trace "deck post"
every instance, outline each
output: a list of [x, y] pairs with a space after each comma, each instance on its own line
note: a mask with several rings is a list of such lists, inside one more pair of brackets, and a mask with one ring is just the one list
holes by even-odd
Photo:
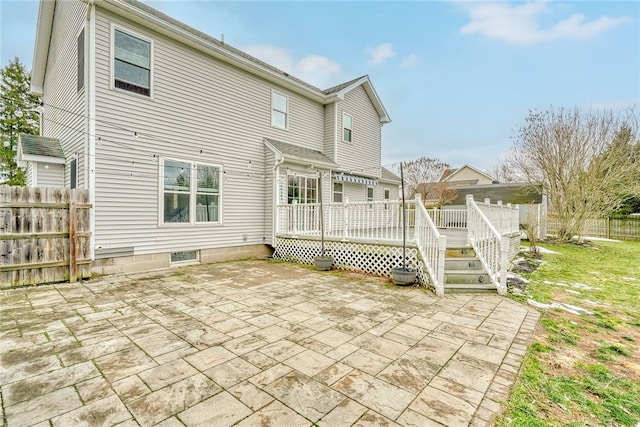
[[500, 256], [499, 284], [497, 290], [500, 295], [505, 295], [507, 291], [507, 284], [506, 284], [508, 264], [509, 240], [508, 236], [502, 235], [500, 245], [501, 245]]
[[293, 215], [292, 228], [293, 237], [297, 237], [298, 222], [298, 218], [299, 214], [298, 209], [298, 201], [296, 200], [292, 200], [292, 211]]
[[438, 257], [436, 277], [437, 277], [437, 282], [435, 286], [436, 295], [441, 297], [444, 296], [444, 281], [445, 269], [446, 243], [447, 237], [441, 234], [438, 240]]
[[472, 245], [472, 238], [471, 234], [473, 229], [474, 229], [472, 212], [471, 205], [472, 204], [474, 199], [472, 195], [466, 195], [467, 217], [467, 245], [470, 246]]
[[419, 209], [418, 206], [423, 202], [421, 201], [422, 197], [421, 194], [416, 194], [415, 196], [415, 200], [414, 221], [414, 240], [417, 244], [419, 240], [419, 229], [417, 226], [417, 220], [416, 222], [417, 213]]
[[349, 235], [348, 228], [348, 222], [349, 224], [348, 216], [348, 197], [343, 197], [343, 240], [348, 240]]

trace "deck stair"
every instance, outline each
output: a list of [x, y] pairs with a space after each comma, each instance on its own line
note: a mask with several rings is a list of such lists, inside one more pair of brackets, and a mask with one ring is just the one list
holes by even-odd
[[448, 247], [445, 254], [445, 270], [444, 274], [445, 278], [444, 283], [445, 292], [477, 292], [496, 291], [496, 287], [492, 283], [490, 278], [482, 266], [481, 261], [477, 258], [473, 248], [465, 246]]

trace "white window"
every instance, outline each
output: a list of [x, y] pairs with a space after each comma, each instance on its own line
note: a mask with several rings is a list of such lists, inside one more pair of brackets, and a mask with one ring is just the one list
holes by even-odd
[[114, 87], [142, 95], [147, 96], [151, 96], [151, 59], [152, 47], [151, 42], [132, 35], [118, 29], [114, 29], [113, 34], [113, 69]]
[[166, 224], [179, 223], [220, 223], [220, 178], [221, 170], [219, 166], [203, 164], [193, 162], [165, 159], [161, 165], [163, 185], [162, 223]]
[[343, 183], [335, 182], [333, 184], [333, 202], [338, 203], [342, 203], [343, 201]]
[[288, 204], [292, 204], [295, 200], [298, 203], [317, 203], [317, 199], [318, 179], [314, 177], [309, 177], [293, 175], [288, 175], [288, 195], [287, 200]]
[[[366, 196], [367, 202], [373, 202], [374, 198], [374, 188], [372, 187], [367, 187], [366, 190]], [[369, 204], [369, 208], [371, 208], [374, 206], [371, 204]]]
[[283, 129], [287, 129], [288, 125], [288, 97], [282, 94], [272, 90], [271, 109], [271, 126]]
[[343, 126], [343, 141], [350, 142], [352, 142], [352, 118], [349, 114], [343, 113], [343, 118], [342, 122]]
[[390, 189], [386, 188], [384, 190], [384, 201], [385, 199], [384, 209], [387, 210], [388, 208], [389, 207], [387, 202], [390, 200]]

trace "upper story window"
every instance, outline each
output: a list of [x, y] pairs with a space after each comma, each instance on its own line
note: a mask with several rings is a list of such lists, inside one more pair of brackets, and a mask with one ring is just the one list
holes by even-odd
[[85, 32], [83, 28], [79, 34], [77, 40], [77, 90], [79, 91], [84, 88], [85, 66]]
[[343, 183], [334, 182], [333, 185], [333, 202], [336, 203], [342, 203], [343, 201]]
[[114, 82], [114, 87], [146, 96], [151, 96], [151, 42], [129, 34], [115, 28], [113, 40], [114, 46], [113, 70]]
[[183, 161], [164, 159], [161, 169], [164, 173], [163, 180], [163, 204], [162, 223], [213, 223], [220, 222], [220, 178], [221, 168], [217, 166]]
[[288, 125], [288, 97], [282, 94], [272, 90], [271, 107], [271, 126], [283, 129], [287, 129]]
[[352, 118], [349, 114], [343, 113], [343, 118], [342, 122], [343, 126], [343, 141], [350, 142], [352, 142]]

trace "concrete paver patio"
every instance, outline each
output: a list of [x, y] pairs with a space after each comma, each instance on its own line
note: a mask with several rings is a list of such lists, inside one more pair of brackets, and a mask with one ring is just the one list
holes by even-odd
[[511, 388], [540, 314], [534, 310], [493, 294], [456, 294], [438, 298], [425, 289], [395, 287], [383, 279], [348, 273], [320, 272], [289, 264], [266, 261], [245, 261], [181, 268], [140, 274], [102, 277], [84, 283], [49, 285], [2, 291], [0, 375], [4, 424], [11, 426], [135, 425], [188, 426], [371, 426], [375, 425], [436, 426], [489, 425]]

